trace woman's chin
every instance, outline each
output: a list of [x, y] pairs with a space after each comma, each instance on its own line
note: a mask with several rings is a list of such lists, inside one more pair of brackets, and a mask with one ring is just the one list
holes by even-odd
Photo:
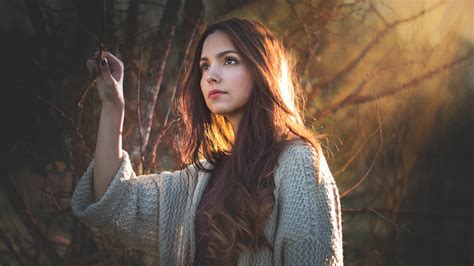
[[216, 109], [210, 109], [213, 114], [216, 115], [226, 116], [229, 113], [228, 110]]

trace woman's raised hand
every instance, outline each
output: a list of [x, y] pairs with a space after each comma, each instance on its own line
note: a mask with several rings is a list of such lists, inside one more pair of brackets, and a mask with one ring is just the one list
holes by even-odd
[[94, 183], [94, 192], [95, 200], [99, 200], [103, 195], [109, 186], [114, 175], [119, 168], [122, 162], [122, 134], [125, 108], [124, 104], [123, 87], [124, 65], [119, 59], [107, 51], [103, 51], [102, 57], [98, 51], [87, 60], [87, 68], [96, 78], [96, 84], [102, 103], [102, 107], [99, 124], [97, 141], [95, 151], [95, 162], [93, 175]]
[[100, 58], [99, 51], [91, 55], [87, 61], [87, 67], [90, 73], [97, 77], [96, 84], [103, 106], [105, 105], [113, 107], [123, 107], [124, 103], [123, 88], [124, 63], [108, 51], [103, 51], [103, 59]]

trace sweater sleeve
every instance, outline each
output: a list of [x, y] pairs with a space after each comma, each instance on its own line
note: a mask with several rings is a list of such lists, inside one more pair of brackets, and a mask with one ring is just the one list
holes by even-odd
[[[287, 154], [280, 163], [281, 175], [279, 188], [278, 199], [279, 208], [278, 223], [275, 236], [274, 259], [284, 265], [343, 265], [342, 238], [340, 206], [340, 201], [337, 187], [323, 155], [316, 152], [314, 148], [304, 145], [300, 145], [288, 148]], [[322, 181], [318, 184], [316, 178], [319, 172]]]
[[165, 172], [150, 175], [136, 176], [131, 165], [128, 154], [124, 149], [122, 162], [105, 193], [99, 201], [93, 202], [94, 195], [93, 188], [93, 175], [94, 159], [90, 164], [86, 171], [76, 186], [72, 198], [71, 205], [74, 215], [81, 221], [92, 228], [97, 228], [103, 235], [128, 247], [136, 248], [155, 255], [162, 254], [173, 254], [182, 237], [182, 222], [184, 217], [186, 201], [189, 194], [189, 173], [185, 169], [174, 172]]

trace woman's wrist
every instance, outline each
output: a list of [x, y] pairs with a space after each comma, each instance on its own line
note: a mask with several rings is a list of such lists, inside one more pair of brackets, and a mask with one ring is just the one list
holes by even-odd
[[123, 100], [118, 100], [114, 102], [102, 102], [102, 110], [108, 112], [123, 112], [125, 108], [125, 104]]

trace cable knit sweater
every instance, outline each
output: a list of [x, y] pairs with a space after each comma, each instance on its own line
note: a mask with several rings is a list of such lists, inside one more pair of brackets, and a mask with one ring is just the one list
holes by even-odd
[[[200, 199], [208, 181], [210, 174], [199, 170], [193, 165], [179, 171], [136, 176], [132, 168], [127, 151], [123, 151], [122, 163], [103, 197], [97, 202], [93, 203], [93, 174], [94, 160], [90, 163], [89, 167], [76, 186], [71, 203], [73, 212], [82, 222], [125, 246], [138, 249], [159, 256], [160, 265], [192, 265], [195, 249], [194, 218]], [[237, 265], [343, 265], [342, 235], [340, 205], [338, 190], [324, 156], [300, 140], [289, 144], [281, 154], [274, 172], [275, 189], [274, 194], [276, 200], [271, 214], [266, 222], [265, 234], [274, 251], [267, 249], [257, 252], [240, 254]], [[321, 177], [321, 183], [317, 185], [316, 178], [319, 173]], [[202, 161], [207, 168], [211, 167], [206, 161]]]

